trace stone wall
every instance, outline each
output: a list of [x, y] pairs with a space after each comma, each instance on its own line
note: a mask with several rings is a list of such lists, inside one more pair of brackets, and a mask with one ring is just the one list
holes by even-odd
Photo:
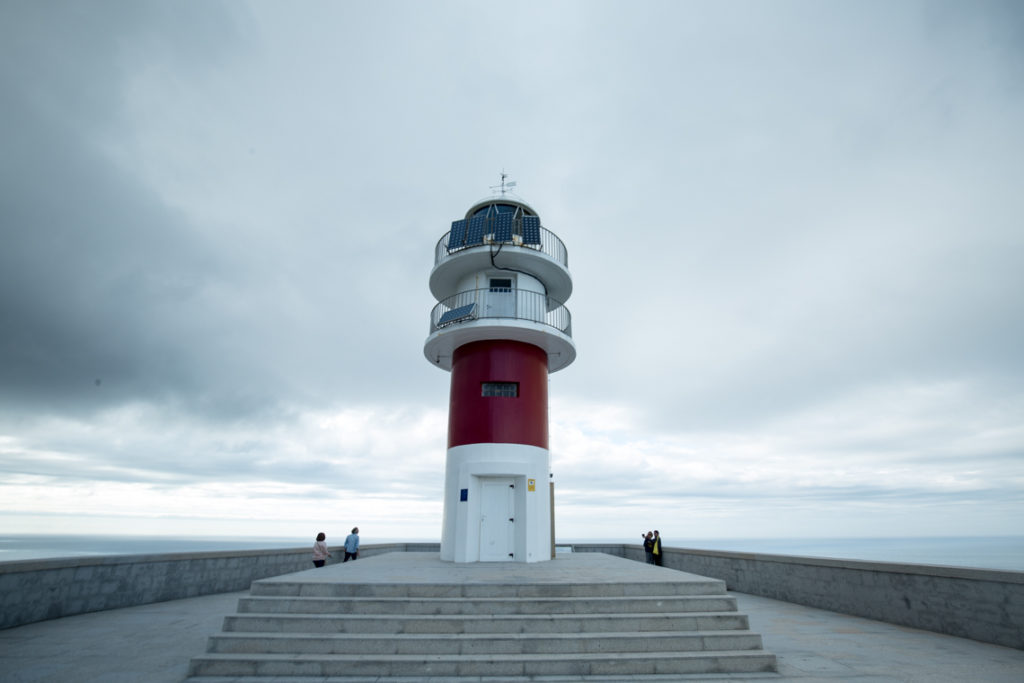
[[[664, 566], [691, 573], [725, 580], [730, 590], [970, 639], [1024, 649], [1024, 572], [787, 556], [692, 549], [665, 548]], [[639, 561], [645, 560], [642, 545], [573, 545], [575, 552], [601, 552]]]
[[[246, 590], [254, 580], [312, 568], [310, 548], [291, 549], [111, 556], [20, 561], [0, 563], [0, 629], [77, 614], [205, 595]], [[360, 548], [360, 557], [395, 551], [438, 551], [439, 544], [409, 544], [367, 545]], [[345, 555], [342, 547], [330, 549], [336, 559]]]
[[[724, 580], [731, 590], [1020, 649], [1024, 649], [1024, 572], [1004, 571], [672, 548], [665, 548], [665, 567]], [[0, 563], [0, 628], [82, 613], [211, 594], [246, 590], [254, 580], [312, 568], [309, 548], [291, 549], [90, 557]], [[643, 546], [617, 544], [573, 544], [574, 552], [599, 552], [643, 562]], [[439, 552], [438, 543], [398, 543], [362, 546], [361, 558], [388, 552]], [[344, 554], [339, 548], [331, 548], [336, 560]]]

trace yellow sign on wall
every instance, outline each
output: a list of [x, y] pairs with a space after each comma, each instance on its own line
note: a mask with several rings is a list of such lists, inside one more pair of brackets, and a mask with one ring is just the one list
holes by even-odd
[[527, 480], [528, 486], [528, 491], [533, 492], [535, 491], [536, 484], [535, 479], [529, 479]]

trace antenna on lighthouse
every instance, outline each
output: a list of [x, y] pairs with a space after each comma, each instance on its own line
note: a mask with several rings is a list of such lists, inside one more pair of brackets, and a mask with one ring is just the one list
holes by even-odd
[[507, 181], [509, 175], [503, 170], [500, 175], [501, 180], [501, 184], [497, 186], [491, 186], [490, 189], [496, 192], [500, 190], [501, 195], [508, 193], [517, 186], [517, 181]]

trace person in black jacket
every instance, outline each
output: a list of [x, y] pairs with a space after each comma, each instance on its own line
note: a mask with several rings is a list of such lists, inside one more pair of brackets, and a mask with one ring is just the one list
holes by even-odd
[[653, 535], [651, 531], [649, 531], [645, 534], [641, 534], [644, 539], [643, 543], [646, 561], [647, 564], [654, 564], [653, 549]]

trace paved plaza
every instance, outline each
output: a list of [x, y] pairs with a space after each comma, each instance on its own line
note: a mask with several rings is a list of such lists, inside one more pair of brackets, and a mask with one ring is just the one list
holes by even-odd
[[[734, 679], [879, 682], [886, 681], [1024, 681], [1024, 651], [892, 625], [740, 593], [729, 593], [738, 599], [739, 612], [750, 615], [750, 629], [763, 635], [764, 649], [777, 655], [778, 674], [738, 674], [672, 678], [652, 676], [629, 679], [654, 681]], [[247, 591], [186, 599], [68, 617], [0, 631], [0, 680], [11, 683], [31, 682], [78, 683], [179, 683], [186, 678], [190, 659], [205, 652], [207, 637], [220, 631], [225, 616], [236, 611], [237, 602]], [[381, 582], [431, 582], [443, 577], [453, 582], [481, 576], [482, 565], [454, 565], [438, 561], [414, 566], [397, 556], [394, 562], [356, 562], [290, 575], [322, 578], [325, 573], [337, 574], [339, 580], [363, 582], [372, 574]], [[529, 565], [496, 562], [484, 569], [494, 581], [504, 581], [520, 572], [546, 573], [552, 581], [601, 581], [597, 570], [591, 575], [587, 564], [573, 563], [571, 575], [564, 571], [565, 563], [554, 562]], [[646, 564], [624, 561], [639, 584], [659, 579]], [[621, 680], [612, 677], [537, 677], [541, 681]], [[193, 683], [229, 683], [230, 678], [192, 678]], [[266, 683], [283, 683], [300, 679], [268, 678]], [[303, 683], [331, 681], [331, 679], [301, 679]], [[347, 679], [369, 682], [375, 678]]]

